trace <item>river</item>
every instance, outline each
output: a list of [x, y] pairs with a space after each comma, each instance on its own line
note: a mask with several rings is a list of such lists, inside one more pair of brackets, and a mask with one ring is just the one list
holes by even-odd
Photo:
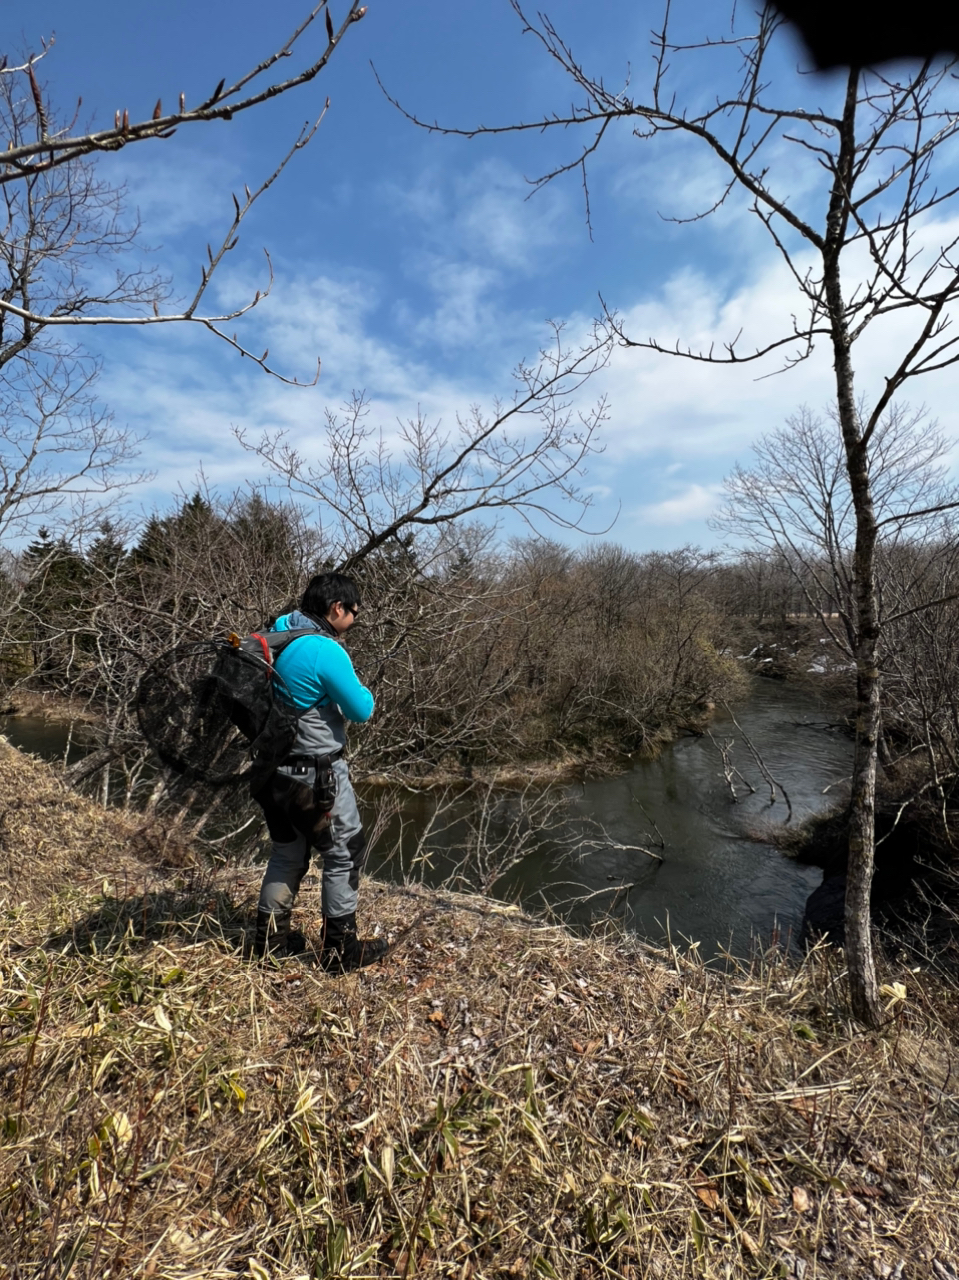
[[[482, 827], [483, 847], [501, 845], [501, 857], [508, 862], [518, 849], [520, 858], [493, 886], [497, 896], [542, 906], [545, 901], [576, 925], [606, 914], [647, 938], [660, 942], [668, 932], [678, 942], [700, 942], [705, 957], [725, 948], [743, 956], [756, 941], [768, 943], [777, 929], [783, 940], [798, 935], [805, 899], [822, 878], [818, 869], [802, 866], [755, 837], [764, 824], [785, 821], [787, 808], [779, 792], [773, 805], [759, 765], [742, 738], [746, 734], [768, 770], [790, 796], [793, 824], [830, 803], [824, 792], [850, 773], [852, 745], [847, 736], [820, 727], [828, 717], [812, 697], [780, 682], [755, 678], [748, 698], [735, 710], [740, 729], [721, 710], [713, 720], [710, 737], [683, 737], [653, 760], [635, 760], [621, 773], [550, 791], [558, 803], [544, 822], [541, 798], [500, 792], [478, 817], [474, 802], [462, 797], [450, 801], [445, 816], [437, 823], [437, 799], [430, 794], [408, 795], [371, 855], [370, 869], [386, 875], [413, 874], [437, 884], [465, 857], [463, 888], [475, 874], [477, 828]], [[0, 731], [15, 745], [49, 758], [63, 758], [67, 727], [28, 717], [0, 717]], [[741, 777], [733, 778], [739, 799], [734, 803], [725, 779], [719, 745], [732, 740], [731, 762], [756, 789], [751, 795]], [[367, 793], [362, 799], [370, 826], [383, 793]]]

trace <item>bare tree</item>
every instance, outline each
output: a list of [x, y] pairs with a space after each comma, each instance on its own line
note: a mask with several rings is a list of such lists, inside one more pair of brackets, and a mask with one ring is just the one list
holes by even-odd
[[469, 772], [474, 762], [487, 762], [494, 742], [502, 760], [519, 744], [509, 694], [518, 677], [505, 636], [529, 602], [514, 597], [482, 567], [493, 522], [504, 516], [580, 529], [591, 504], [578, 482], [587, 461], [598, 450], [597, 431], [606, 414], [605, 400], [585, 410], [577, 406], [586, 381], [607, 361], [609, 338], [599, 331], [579, 350], [569, 350], [557, 325], [550, 348], [516, 369], [513, 395], [487, 413], [476, 404], [450, 428], [419, 416], [389, 432], [370, 423], [367, 401], [357, 394], [340, 414], [327, 411], [316, 454], [307, 457], [283, 432], [267, 433], [257, 440], [238, 432], [240, 444], [262, 459], [271, 475], [267, 488], [280, 484], [318, 520], [326, 560], [356, 574], [372, 607], [353, 644], [382, 709], [363, 746], [381, 767], [430, 770], [452, 758]]
[[129, 468], [137, 453], [138, 437], [128, 429], [116, 425], [111, 415], [99, 404], [93, 391], [98, 369], [97, 362], [78, 353], [47, 352], [46, 358], [19, 362], [0, 373], [0, 543], [19, 538], [39, 523], [53, 521], [66, 536], [74, 537], [96, 527], [116, 501], [117, 491], [146, 477]]
[[[19, 342], [27, 346], [43, 328], [110, 324], [141, 325], [188, 322], [198, 323], [272, 373], [266, 357], [247, 349], [222, 327], [254, 308], [269, 292], [272, 279], [244, 305], [222, 314], [201, 314], [200, 305], [215, 271], [236, 244], [240, 225], [257, 199], [271, 186], [294, 154], [310, 143], [330, 103], [326, 102], [313, 124], [305, 127], [273, 172], [254, 192], [247, 186], [243, 202], [234, 196], [234, 216], [216, 253], [208, 247], [208, 262], [200, 267], [200, 282], [184, 310], [161, 314], [158, 282], [137, 272], [122, 276], [106, 294], [79, 286], [76, 277], [86, 258], [129, 243], [131, 231], [118, 223], [118, 193], [95, 180], [87, 156], [102, 156], [137, 142], [171, 138], [181, 126], [216, 120], [225, 121], [311, 82], [323, 70], [347, 31], [367, 10], [353, 0], [339, 29], [335, 31], [326, 0], [321, 0], [286, 41], [228, 86], [222, 78], [208, 99], [189, 110], [181, 93], [178, 110], [164, 114], [160, 99], [150, 120], [131, 123], [128, 111], [118, 111], [112, 128], [74, 134], [72, 124], [61, 126], [36, 77], [37, 56], [30, 55], [19, 67], [5, 63], [0, 74], [3, 120], [10, 143], [0, 154], [0, 186], [5, 188], [8, 222], [2, 240], [9, 259], [49, 258], [54, 249], [60, 261], [59, 289], [34, 296], [30, 273], [11, 267], [11, 284], [0, 296], [0, 310], [7, 321], [20, 321]], [[323, 13], [327, 40], [320, 55], [292, 77], [276, 77], [275, 70], [298, 49], [306, 32]], [[66, 236], [62, 194], [79, 184], [83, 190], [79, 203], [82, 216], [96, 229], [94, 235]], [[36, 245], [34, 209], [39, 202], [54, 208], [45, 242]], [[106, 209], [113, 209], [113, 221], [103, 219]], [[18, 227], [28, 228], [25, 244]]]
[[[514, 395], [485, 413], [476, 405], [451, 428], [419, 417], [400, 425], [393, 437], [368, 422], [368, 404], [357, 394], [341, 415], [327, 411], [319, 457], [307, 457], [288, 441], [287, 432], [267, 432], [257, 441], [241, 431], [236, 434], [244, 447], [261, 458], [275, 478], [294, 495], [309, 502], [323, 523], [325, 540], [342, 567], [349, 571], [384, 547], [415, 534], [421, 566], [428, 539], [452, 523], [511, 512], [531, 522], [538, 518], [565, 528], [580, 528], [591, 503], [578, 484], [586, 459], [598, 450], [597, 431], [606, 415], [605, 398], [588, 410], [577, 409], [577, 397], [587, 380], [607, 362], [609, 339], [599, 331], [578, 351], [567, 348], [561, 326], [555, 326], [552, 345], [516, 368]], [[557, 502], [565, 502], [569, 515], [559, 509]]]
[[[0, 152], [0, 164], [6, 166], [0, 174], [0, 185], [65, 165], [90, 154], [119, 150], [133, 142], [169, 138], [181, 126], [217, 120], [228, 121], [241, 112], [247, 111], [312, 81], [323, 70], [351, 24], [363, 18], [368, 8], [351, 2], [339, 29], [335, 28], [326, 0], [320, 0], [281, 47], [266, 53], [262, 60], [227, 86], [224, 76], [207, 99], [188, 109], [182, 93], [176, 110], [164, 113], [159, 98], [150, 119], [131, 123], [128, 110], [117, 111], [112, 128], [81, 133], [72, 132], [75, 119], [66, 129], [53, 129], [35, 73], [36, 64], [51, 50], [53, 42], [43, 45], [43, 53], [29, 55], [20, 65], [10, 66], [8, 57], [3, 59], [0, 76], [22, 78], [27, 82], [37, 115], [37, 132], [34, 138], [14, 138], [5, 152]], [[303, 37], [321, 13], [325, 20], [326, 43], [319, 56], [291, 76], [276, 76], [277, 69], [297, 51]]]
[[[855, 658], [857, 613], [855, 554], [857, 524], [842, 440], [833, 411], [827, 420], [804, 407], [781, 428], [767, 434], [753, 446], [754, 461], [748, 468], [738, 464], [725, 481], [725, 501], [710, 525], [754, 547], [777, 551], [798, 588], [806, 611], [817, 617], [842, 657]], [[946, 459], [951, 447], [936, 422], [929, 420], [924, 409], [914, 410], [903, 404], [891, 406], [876, 427], [870, 446], [869, 475], [877, 527], [877, 586], [881, 602], [881, 623], [900, 610], [902, 597], [881, 571], [905, 542], [941, 540], [948, 534], [957, 500], [956, 487], [949, 483]]]
[[711, 596], [726, 614], [727, 622], [735, 626], [737, 620], [747, 625], [741, 640], [753, 642], [757, 629], [770, 622], [778, 625], [777, 643], [785, 641], [789, 617], [807, 608], [797, 577], [797, 569], [787, 552], [774, 547], [748, 546], [739, 548], [716, 566], [711, 586]]
[[[156, 770], [135, 721], [135, 693], [145, 666], [177, 644], [254, 628], [297, 591], [305, 575], [307, 558], [316, 554], [315, 542], [294, 508], [265, 504], [257, 495], [237, 494], [221, 499], [199, 490], [170, 514], [152, 516], [136, 537], [133, 528], [107, 523], [84, 545], [48, 534], [32, 542], [13, 569], [20, 588], [0, 632], [0, 656], [4, 657], [9, 685], [22, 684], [85, 713], [87, 745], [95, 748], [66, 772], [69, 782], [89, 784], [95, 779], [99, 795], [142, 806], [157, 784]], [[223, 802], [214, 796], [203, 811], [206, 823]], [[184, 806], [183, 786], [172, 791], [174, 813]]]
[[[735, 9], [727, 33], [687, 43], [673, 39], [670, 4], [654, 40], [652, 70], [646, 92], [608, 87], [603, 78], [590, 74], [547, 16], [528, 17], [518, 0], [510, 0], [523, 25], [574, 84], [582, 97], [570, 110], [523, 123], [447, 131], [470, 135], [521, 130], [587, 130], [590, 138], [574, 155], [537, 179], [539, 186], [572, 171], [587, 176], [587, 163], [611, 128], [623, 121], [644, 146], [679, 134], [705, 149], [725, 174], [716, 199], [684, 221], [703, 218], [734, 197], [742, 198], [764, 226], [794, 281], [801, 308], [781, 329], [746, 351], [737, 335], [705, 349], [629, 333], [610, 309], [605, 316], [621, 344], [717, 365], [779, 357], [783, 368], [808, 358], [820, 339], [827, 343], [834, 371], [837, 413], [856, 527], [852, 567], [855, 597], [854, 644], [857, 680], [857, 740], [851, 797], [846, 929], [852, 1005], [856, 1016], [874, 1026], [881, 1018], [872, 951], [869, 904], [874, 858], [874, 812], [880, 705], [878, 650], [881, 626], [875, 571], [878, 530], [870, 466], [877, 429], [893, 399], [914, 380], [959, 361], [959, 339], [948, 330], [959, 289], [956, 240], [946, 224], [940, 233], [932, 218], [946, 213], [959, 190], [944, 167], [959, 129], [959, 113], [952, 98], [953, 64], [929, 60], [888, 70], [850, 69], [840, 84], [815, 83], [815, 96], [795, 81], [780, 95], [768, 56], [782, 25], [772, 8], [761, 11], [752, 30], [742, 35], [743, 8]], [[853, 356], [857, 341], [891, 317], [902, 345], [870, 392], [857, 387]], [[700, 93], [706, 58], [715, 93]], [[681, 81], [686, 59], [697, 60], [696, 73]]]
[[[180, 127], [215, 120], [224, 121], [311, 82], [324, 68], [349, 27], [366, 12], [353, 0], [339, 29], [334, 30], [325, 0], [310, 11], [291, 37], [227, 87], [223, 79], [206, 101], [188, 109], [182, 95], [177, 111], [164, 113], [159, 101], [151, 119], [132, 123], [124, 110], [109, 129], [75, 132], [76, 118], [63, 120], [37, 76], [53, 46], [20, 60], [4, 58], [0, 67], [0, 137], [7, 141], [0, 157], [0, 536], [21, 533], [37, 516], [50, 520], [84, 502], [85, 528], [93, 528], [103, 515], [95, 499], [139, 477], [127, 474], [139, 443], [131, 433], [115, 427], [92, 394], [98, 365], [77, 343], [82, 330], [97, 325], [197, 324], [271, 374], [293, 384], [269, 362], [269, 352], [251, 351], [230, 326], [267, 297], [274, 281], [267, 253], [264, 286], [243, 304], [223, 313], [203, 310], [212, 279], [236, 244], [241, 225], [256, 201], [270, 188], [294, 155], [311, 141], [329, 103], [322, 104], [317, 116], [288, 147], [267, 179], [233, 200], [233, 212], [215, 248], [211, 246], [186, 303], [168, 308], [173, 288], [163, 273], [140, 264], [140, 222], [125, 212], [125, 190], [103, 175], [111, 153], [137, 142], [171, 138]], [[276, 74], [298, 52], [321, 13], [325, 20], [324, 48], [294, 75]]]

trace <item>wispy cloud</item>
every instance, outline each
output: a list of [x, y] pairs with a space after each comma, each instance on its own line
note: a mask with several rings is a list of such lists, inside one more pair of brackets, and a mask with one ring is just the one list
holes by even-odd
[[551, 188], [531, 202], [526, 199], [531, 190], [521, 173], [501, 160], [489, 158], [463, 172], [429, 166], [407, 190], [384, 184], [381, 196], [394, 214], [404, 218], [411, 232], [402, 267], [417, 291], [425, 289], [429, 302], [418, 309], [405, 300], [397, 305], [397, 316], [413, 338], [425, 345], [438, 343], [444, 351], [467, 350], [484, 358], [500, 356], [506, 346], [526, 340], [530, 333], [529, 314], [511, 298], [513, 285], [548, 270], [552, 255], [576, 236], [569, 217], [569, 194], [560, 187]]
[[687, 486], [682, 492], [654, 503], [642, 506], [630, 513], [632, 519], [640, 523], [675, 526], [706, 519], [716, 509], [722, 489], [721, 485], [702, 485], [694, 483]]
[[553, 186], [535, 200], [526, 200], [532, 190], [521, 172], [501, 159], [489, 158], [460, 170], [431, 165], [420, 172], [411, 187], [402, 188], [392, 183], [382, 185], [382, 198], [392, 211], [419, 225], [434, 250], [451, 258], [482, 262], [494, 267], [531, 274], [558, 244], [569, 242], [576, 235], [569, 217], [569, 195], [563, 187]]
[[[566, 198], [522, 204], [525, 188], [517, 173], [498, 161], [449, 175], [432, 169], [406, 192], [386, 190], [411, 229], [402, 272], [417, 286], [404, 291], [384, 270], [320, 259], [288, 261], [279, 253], [273, 295], [244, 322], [243, 337], [285, 371], [309, 377], [317, 355], [324, 361], [319, 387], [301, 391], [278, 385], [198, 331], [123, 337], [106, 363], [103, 390], [119, 419], [150, 435], [148, 462], [158, 477], [143, 499], [161, 504], [179, 488], [188, 487], [201, 463], [213, 484], [232, 488], [259, 476], [231, 434], [231, 424], [253, 434], [279, 426], [305, 454], [322, 448], [322, 413], [362, 389], [369, 395], [372, 422], [394, 437], [399, 423], [421, 414], [454, 430], [457, 413], [510, 394], [510, 369], [545, 337], [535, 285], [565, 251]], [[712, 541], [705, 522], [716, 504], [723, 476], [760, 435], [779, 426], [801, 402], [820, 408], [832, 397], [831, 352], [823, 340], [810, 359], [783, 373], [776, 358], [719, 367], [637, 349], [615, 349], [608, 368], [582, 390], [583, 405], [606, 392], [611, 414], [604, 434], [607, 450], [583, 479], [601, 514], [625, 510], [611, 536], [639, 546], [670, 540]], [[652, 286], [633, 287], [620, 316], [626, 333], [705, 352], [737, 337], [743, 355], [789, 327], [798, 301], [795, 281], [777, 257], [757, 252], [713, 271], [681, 266]], [[873, 394], [908, 337], [908, 321], [899, 319], [875, 328], [856, 353], [862, 393]], [[245, 301], [262, 285], [261, 265], [251, 258], [231, 264], [218, 283], [218, 299], [224, 306]], [[950, 369], [916, 391], [951, 434], [959, 375]], [[164, 233], [191, 217], [159, 191], [150, 210]], [[930, 245], [947, 241], [957, 228], [943, 222], [926, 229]], [[570, 317], [570, 340], [586, 334], [591, 318], [584, 312]], [[510, 286], [529, 280], [529, 298]]]

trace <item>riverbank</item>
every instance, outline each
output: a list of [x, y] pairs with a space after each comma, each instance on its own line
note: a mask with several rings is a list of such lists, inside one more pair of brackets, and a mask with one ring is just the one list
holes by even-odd
[[[417, 791], [438, 791], [453, 788], [467, 788], [476, 785], [507, 789], [577, 783], [593, 777], [614, 775], [634, 760], [653, 760], [685, 734], [699, 735], [706, 732], [716, 708], [711, 703], [673, 725], [650, 730], [640, 748], [628, 752], [613, 740], [593, 741], [589, 747], [564, 747], [554, 743], [555, 754], [548, 758], [487, 763], [450, 761], [426, 772], [399, 768], [387, 770], [366, 764], [361, 748], [351, 766], [354, 779], [371, 788], [404, 788]], [[52, 736], [66, 738], [67, 731], [97, 726], [101, 718], [86, 705], [70, 701], [55, 695], [20, 689], [11, 695], [0, 690], [0, 733], [7, 732], [16, 743], [19, 739], [16, 721], [32, 726], [32, 721], [49, 726]], [[26, 736], [34, 740], [41, 736], [34, 730]], [[31, 740], [25, 749], [36, 750]]]
[[[255, 871], [207, 871], [152, 831], [62, 789], [51, 769], [2, 745], [0, 751], [3, 1025], [0, 1275], [197, 1277], [418, 1276], [748, 1276], [949, 1278], [959, 1249], [959, 1105], [954, 998], [924, 975], [889, 973], [890, 1023], [880, 1034], [860, 1035], [848, 1025], [839, 956], [819, 951], [798, 968], [773, 955], [721, 975], [674, 951], [658, 952], [620, 938], [583, 939], [481, 898], [365, 883], [364, 922], [392, 936], [425, 913], [387, 963], [337, 981], [304, 964], [250, 966], [239, 951], [257, 889]], [[306, 885], [302, 923], [315, 929], [315, 888]]]
[[[370, 869], [393, 881], [412, 874], [436, 886], [459, 870], [458, 888], [523, 899], [539, 911], [545, 902], [575, 926], [589, 927], [596, 916], [615, 914], [622, 926], [658, 943], [667, 936], [701, 940], [707, 959], [723, 947], [747, 957], [758, 940], [799, 936], [805, 902], [822, 877], [751, 838], [753, 830], [788, 817], [780, 792], [774, 805], [743, 734], [790, 797], [795, 821], [823, 806], [822, 792], [849, 773], [849, 745], [845, 737], [809, 727], [821, 715], [816, 704], [781, 682], [756, 679], [738, 708], [736, 724], [720, 706], [708, 735], [685, 734], [653, 758], [619, 758], [615, 770], [567, 760], [568, 769], [474, 777], [472, 783], [450, 779], [445, 787], [392, 779], [390, 787], [372, 786], [352, 761], [367, 827], [379, 829]], [[67, 730], [38, 721], [12, 720], [7, 729], [16, 745], [58, 762], [64, 758]], [[723, 775], [722, 749], [737, 769], [734, 798]], [[218, 836], [249, 817], [238, 812], [211, 833]], [[256, 824], [245, 831], [246, 849], [261, 846]]]
[[88, 702], [67, 699], [53, 692], [41, 692], [28, 688], [18, 687], [12, 692], [5, 688], [0, 689], [0, 716], [25, 717], [39, 717], [54, 725], [94, 725], [100, 722], [101, 717], [91, 708]]

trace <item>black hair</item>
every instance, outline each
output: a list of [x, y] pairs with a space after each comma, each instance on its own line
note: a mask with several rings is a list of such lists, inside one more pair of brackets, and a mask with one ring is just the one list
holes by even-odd
[[334, 604], [339, 602], [347, 609], [358, 609], [361, 603], [358, 589], [354, 579], [344, 573], [328, 572], [316, 575], [309, 582], [303, 594], [300, 605], [301, 611], [314, 619], [325, 618]]

